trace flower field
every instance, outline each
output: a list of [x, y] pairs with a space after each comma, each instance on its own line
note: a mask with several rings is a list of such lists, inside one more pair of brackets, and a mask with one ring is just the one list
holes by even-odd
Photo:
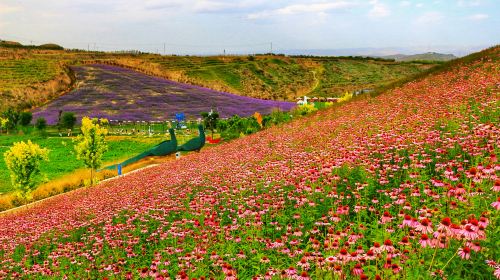
[[372, 98], [366, 97], [227, 143], [87, 189], [80, 189], [18, 212], [0, 217], [0, 278], [138, 279], [418, 279], [500, 279], [500, 232], [498, 228], [500, 204], [500, 124], [500, 48], [496, 47], [443, 71]]
[[50, 125], [57, 123], [58, 115], [60, 110], [76, 113], [78, 119], [87, 116], [116, 120], [139, 121], [147, 121], [173, 119], [176, 113], [184, 112], [186, 117], [199, 118], [201, 112], [206, 112], [213, 108], [218, 110], [222, 117], [229, 117], [235, 115], [248, 117], [257, 111], [268, 115], [275, 107], [284, 110], [289, 110], [296, 105], [290, 102], [284, 102], [258, 99], [219, 92], [204, 88], [175, 82], [150, 76], [127, 69], [108, 65], [89, 65], [85, 66], [72, 67], [80, 83], [77, 89], [52, 101], [46, 105], [34, 110], [33, 114], [34, 118], [44, 117]]

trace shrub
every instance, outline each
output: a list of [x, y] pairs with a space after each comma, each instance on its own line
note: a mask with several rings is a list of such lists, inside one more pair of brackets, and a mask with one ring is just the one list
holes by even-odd
[[219, 113], [217, 112], [212, 111], [208, 112], [202, 112], [201, 115], [203, 119], [204, 125], [206, 128], [211, 130], [212, 136], [212, 140], [213, 138], [213, 134], [215, 129], [216, 129], [219, 118]]
[[45, 130], [46, 126], [47, 128], [47, 123], [45, 118], [41, 117], [37, 119], [35, 123], [35, 126], [37, 130], [41, 131]]
[[73, 128], [76, 123], [76, 119], [77, 121], [75, 114], [71, 112], [64, 112], [61, 117], [60, 120], [59, 126], [62, 128], [73, 129]]
[[298, 114], [303, 116], [309, 114], [318, 110], [313, 103], [309, 103], [302, 105], [298, 106], [294, 109]]
[[32, 113], [30, 112], [21, 112], [19, 116], [19, 124], [22, 126], [27, 126], [31, 123], [32, 119]]
[[12, 129], [14, 129], [19, 120], [19, 112], [18, 112], [11, 108], [10, 108], [6, 110], [8, 111], [3, 112], [2, 115], [7, 121], [5, 125], [5, 127], [7, 130]]
[[36, 181], [37, 177], [40, 173], [40, 168], [41, 162], [48, 159], [48, 150], [37, 145], [28, 140], [28, 142], [17, 142], [8, 150], [4, 153], [4, 157], [7, 167], [11, 174], [12, 185], [16, 191], [24, 201], [31, 199], [31, 192], [36, 185]]

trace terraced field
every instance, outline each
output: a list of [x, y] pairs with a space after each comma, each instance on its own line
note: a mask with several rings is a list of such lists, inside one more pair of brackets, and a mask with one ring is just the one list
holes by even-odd
[[32, 59], [4, 60], [0, 59], [0, 77], [0, 87], [4, 90], [8, 90], [21, 87], [28, 87], [35, 83], [45, 82], [54, 78], [60, 71], [60, 67], [58, 66], [56, 61], [41, 59]]

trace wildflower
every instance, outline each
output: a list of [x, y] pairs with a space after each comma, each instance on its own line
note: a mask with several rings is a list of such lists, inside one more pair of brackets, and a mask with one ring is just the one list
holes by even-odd
[[428, 247], [426, 246], [433, 247], [432, 244], [432, 243], [428, 236], [426, 235], [428, 234], [422, 234], [419, 242], [423, 248]]
[[332, 256], [328, 256], [325, 260], [326, 260], [326, 262], [330, 264], [335, 262], [336, 261], [336, 257]]
[[392, 264], [392, 269], [394, 274], [396, 274], [400, 272], [401, 268], [398, 264]]
[[377, 242], [374, 242], [374, 244], [370, 249], [370, 251], [373, 251], [373, 253], [378, 254], [382, 252], [384, 250], [380, 247], [382, 246]]
[[491, 202], [491, 206], [497, 210], [500, 210], [500, 197], [498, 197], [496, 201], [492, 203]]
[[479, 236], [475, 228], [476, 228], [474, 225], [470, 224], [466, 224], [463, 229], [461, 233], [465, 238], [465, 239], [469, 240], [473, 240], [478, 238]]
[[297, 264], [297, 266], [301, 267], [304, 270], [308, 270], [310, 268], [310, 264], [307, 262], [306, 258], [303, 257]]
[[357, 263], [352, 270], [352, 273], [355, 275], [361, 275], [363, 272], [363, 268], [362, 270], [361, 264]]
[[433, 231], [432, 224], [430, 220], [426, 218], [425, 218], [420, 221], [420, 222], [415, 228], [416, 231], [419, 231], [425, 234], [426, 233], [432, 233]]
[[469, 260], [468, 259], [470, 258], [470, 254], [471, 250], [469, 247], [465, 246], [458, 249], [458, 255], [463, 259]]
[[481, 247], [479, 242], [475, 241], [476, 242], [467, 242], [467, 244], [465, 244], [473, 250], [473, 251], [478, 252], [481, 250]]
[[289, 267], [289, 268], [285, 270], [286, 275], [289, 277], [291, 277], [297, 274], [297, 272], [295, 268], [293, 267]]
[[380, 224], [385, 224], [392, 221], [393, 218], [391, 214], [387, 211], [386, 210], [383, 214], [383, 215], [380, 221]]
[[308, 274], [306, 274], [308, 273], [304, 271], [302, 272], [301, 273], [301, 274], [294, 278], [297, 280], [310, 280], [310, 278]]
[[411, 227], [413, 226], [412, 217], [409, 215], [405, 215], [404, 218], [403, 222], [401, 226], [402, 227], [406, 227], [404, 226]]
[[390, 239], [386, 239], [388, 240], [385, 240], [383, 246], [381, 247], [383, 251], [392, 252], [393, 252], [395, 248], [393, 247], [392, 242]]
[[407, 236], [404, 236], [400, 242], [397, 243], [400, 245], [406, 246], [411, 244], [410, 243], [409, 240]]

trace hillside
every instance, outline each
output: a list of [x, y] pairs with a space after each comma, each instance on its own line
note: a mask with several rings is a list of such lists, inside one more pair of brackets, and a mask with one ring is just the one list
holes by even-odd
[[236, 115], [245, 117], [250, 116], [257, 112], [264, 114], [269, 114], [275, 109], [287, 111], [294, 107], [296, 103], [268, 100], [263, 100], [221, 92], [150, 76], [129, 69], [108, 65], [90, 64], [85, 66], [71, 67], [76, 77], [76, 89], [34, 110], [33, 119], [44, 117], [49, 124], [56, 124], [60, 111], [72, 112], [76, 114], [78, 120], [85, 116], [104, 118], [111, 120], [142, 121], [156, 121], [175, 118], [175, 114], [183, 112], [188, 119], [199, 119], [201, 112], [208, 112], [212, 109], [216, 110], [224, 118]]
[[265, 131], [86, 189], [82, 189], [48, 200], [26, 209], [0, 217], [0, 277], [11, 278], [61, 277], [76, 278], [84, 274], [89, 278], [154, 278], [187, 279], [207, 277], [218, 279], [259, 279], [282, 275], [294, 279], [437, 279], [492, 279], [499, 259], [498, 199], [499, 184], [500, 130], [499, 122], [500, 46], [446, 65], [439, 71], [372, 98], [368, 96]]
[[61, 46], [53, 43], [49, 43], [38, 45], [24, 45], [18, 42], [2, 40], [0, 38], [0, 48], [22, 49], [26, 49], [53, 50], [61, 50], [65, 49]]
[[383, 56], [383, 58], [390, 59], [394, 59], [397, 61], [447, 61], [452, 60], [457, 58], [455, 55], [451, 54], [444, 54], [432, 52], [428, 52], [426, 53], [410, 55], [399, 54], [393, 55]]
[[0, 111], [10, 106], [24, 109], [37, 107], [70, 90], [73, 86], [74, 76], [69, 67], [71, 65], [101, 63], [127, 67], [148, 74], [176, 81], [206, 87], [214, 90], [263, 99], [284, 100], [295, 101], [296, 97], [307, 95], [330, 97], [341, 96], [344, 92], [377, 87], [414, 75], [432, 67], [432, 64], [392, 62], [374, 59], [358, 59], [327, 57], [323, 58], [305, 57], [267, 56], [224, 56], [206, 57], [184, 56], [165, 56], [146, 54], [126, 54], [110, 53], [0, 48], [0, 98]]

